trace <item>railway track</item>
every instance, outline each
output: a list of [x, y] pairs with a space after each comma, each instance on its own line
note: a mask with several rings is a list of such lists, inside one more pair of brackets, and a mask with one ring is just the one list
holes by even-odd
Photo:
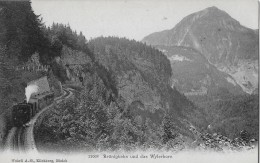
[[8, 150], [12, 151], [19, 152], [25, 151], [24, 141], [25, 133], [25, 128], [23, 127], [18, 127], [20, 128], [15, 127], [13, 128], [12, 129], [12, 136], [9, 143], [10, 143], [10, 149]]
[[[5, 144], [5, 151], [16, 152], [20, 153], [24, 153], [28, 151], [37, 151], [37, 149], [35, 145], [33, 134], [33, 129], [38, 117], [44, 112], [51, 108], [52, 108], [53, 104], [50, 105], [44, 108], [32, 118], [30, 122], [29, 122], [25, 125], [21, 127], [14, 127], [9, 131]], [[61, 96], [54, 99], [56, 103], [59, 103], [65, 99], [69, 98], [72, 94], [73, 93], [69, 90], [64, 89], [64, 94]]]

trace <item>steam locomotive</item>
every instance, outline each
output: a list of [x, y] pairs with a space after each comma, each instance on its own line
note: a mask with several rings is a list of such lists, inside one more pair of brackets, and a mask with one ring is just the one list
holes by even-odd
[[39, 94], [32, 97], [30, 99], [28, 103], [24, 100], [25, 101], [14, 106], [13, 105], [12, 113], [13, 126], [18, 127], [22, 126], [31, 120], [32, 117], [41, 110], [45, 107], [53, 103], [54, 99], [54, 93], [52, 92], [44, 92], [43, 94]]

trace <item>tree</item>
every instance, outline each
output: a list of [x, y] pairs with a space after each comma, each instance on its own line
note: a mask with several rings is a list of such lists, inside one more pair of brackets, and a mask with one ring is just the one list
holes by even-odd
[[172, 121], [172, 117], [168, 115], [165, 115], [164, 119], [163, 120], [163, 128], [164, 132], [163, 137], [163, 142], [165, 143], [172, 139], [174, 139], [178, 136], [176, 135], [178, 134], [174, 133], [173, 129], [174, 131], [174, 125]]
[[42, 25], [41, 21], [38, 16], [34, 14], [32, 10], [30, 1], [1, 1], [0, 4], [3, 8], [3, 22], [5, 28], [5, 32], [3, 34], [3, 41], [8, 50], [9, 56], [14, 55], [11, 52], [15, 51], [15, 57], [18, 57], [20, 61], [26, 62], [31, 55], [37, 51], [42, 55], [46, 46], [46, 39], [41, 29], [43, 24]]

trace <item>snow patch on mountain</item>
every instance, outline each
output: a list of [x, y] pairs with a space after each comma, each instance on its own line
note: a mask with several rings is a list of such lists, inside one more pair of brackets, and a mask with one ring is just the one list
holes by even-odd
[[236, 86], [236, 83], [232, 78], [228, 77], [226, 79], [227, 81], [235, 86]]
[[208, 91], [208, 89], [206, 87], [202, 86], [201, 87], [199, 90], [190, 89], [192, 90], [189, 92], [185, 92], [184, 95], [187, 96], [196, 96], [201, 95], [199, 96], [206, 95]]
[[191, 60], [186, 57], [179, 55], [174, 55], [170, 57], [169, 60], [172, 61], [191, 61], [189, 62], [193, 61]]

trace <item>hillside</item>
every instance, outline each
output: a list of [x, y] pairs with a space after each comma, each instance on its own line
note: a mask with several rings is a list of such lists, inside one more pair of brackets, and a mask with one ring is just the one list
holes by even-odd
[[214, 98], [206, 99], [209, 98], [204, 96], [196, 97], [190, 97], [191, 100], [196, 102], [201, 108], [203, 108], [206, 115], [206, 119], [208, 120], [209, 124], [207, 131], [210, 132], [217, 132], [227, 136], [227, 137], [232, 138], [238, 137], [241, 130], [246, 130], [249, 134], [251, 138], [257, 138], [259, 135], [259, 117], [258, 119], [259, 111], [259, 95], [239, 95], [237, 96], [231, 96], [216, 100]]
[[240, 23], [231, 17], [225, 12], [215, 7], [211, 7], [192, 14], [184, 18], [172, 29], [154, 33], [147, 36], [142, 41], [152, 45], [177, 46], [183, 46], [195, 49], [205, 56], [207, 60], [219, 70], [231, 75], [245, 92], [250, 94], [254, 92], [254, 90], [258, 88], [258, 67], [257, 63], [258, 57], [258, 32], [240, 25]]
[[180, 118], [188, 118], [195, 123], [203, 122], [202, 118], [200, 122], [193, 120], [190, 116], [196, 109], [191, 102], [187, 100], [185, 96], [184, 96], [175, 89], [170, 88], [170, 82], [172, 74], [169, 60], [159, 51], [136, 41], [132, 41], [122, 38], [115, 38], [111, 37], [105, 38], [100, 38], [89, 41], [89, 46], [95, 55], [96, 60], [109, 70], [113, 72], [116, 77], [117, 86], [119, 93], [131, 108], [135, 107], [144, 114], [150, 115], [150, 113], [155, 114], [149, 118], [153, 121], [161, 121], [164, 113], [172, 115], [176, 120]]
[[178, 46], [156, 46], [156, 48], [161, 49], [164, 54], [168, 57], [171, 63], [172, 73], [171, 81], [172, 87], [176, 87], [179, 91], [183, 93], [187, 96], [198, 95], [208, 95], [215, 96], [222, 91], [222, 95], [224, 95], [223, 89], [228, 94], [243, 94], [243, 91], [233, 78], [233, 77], [225, 73], [218, 70], [215, 66], [210, 64], [208, 61], [201, 53], [194, 49], [188, 47]]
[[[47, 118], [38, 133], [37, 141], [42, 150], [61, 150], [73, 144], [73, 148], [69, 150], [92, 150], [100, 147], [104, 150], [110, 149], [115, 150], [121, 148], [127, 150], [153, 148], [151, 149], [168, 148], [171, 150], [178, 148], [188, 148], [188, 142], [194, 141], [195, 137], [189, 129], [191, 124], [199, 128], [208, 126], [202, 113], [182, 94], [170, 87], [171, 69], [169, 60], [159, 51], [153, 48], [136, 41], [122, 38], [112, 37], [100, 37], [88, 42], [89, 52], [93, 54], [94, 61], [84, 52], [64, 45], [60, 61], [63, 65], [67, 65], [66, 68], [70, 74], [69, 83], [79, 84], [78, 77], [83, 76], [84, 78], [76, 99], [54, 110], [50, 117]], [[55, 123], [52, 119], [61, 119], [62, 123]], [[55, 128], [61, 128], [57, 131]]]

